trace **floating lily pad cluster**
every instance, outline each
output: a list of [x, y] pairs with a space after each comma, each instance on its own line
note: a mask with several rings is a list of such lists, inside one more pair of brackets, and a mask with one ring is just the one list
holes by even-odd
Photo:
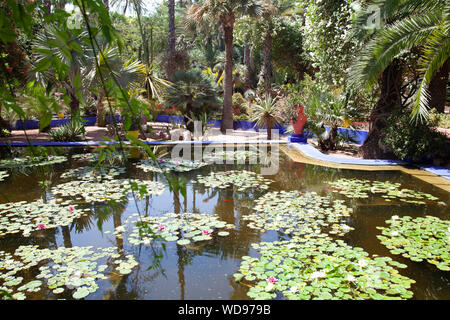
[[88, 166], [84, 167], [69, 169], [61, 175], [61, 178], [69, 178], [87, 181], [95, 181], [110, 180], [115, 178], [121, 174], [125, 173], [126, 169], [121, 167], [96, 168]]
[[148, 195], [159, 195], [163, 193], [165, 188], [162, 183], [155, 181], [129, 179], [119, 179], [115, 180], [108, 180], [100, 182], [80, 181], [72, 181], [60, 184], [51, 189], [52, 193], [67, 197], [71, 197], [77, 195], [81, 196], [87, 202], [101, 202], [113, 200], [122, 201], [126, 199], [126, 195], [134, 190], [136, 195], [140, 199]]
[[254, 172], [243, 170], [229, 170], [231, 171], [217, 172], [212, 172], [208, 175], [203, 176], [198, 174], [197, 177], [196, 182], [201, 183], [209, 187], [226, 188], [233, 186], [236, 187], [236, 191], [242, 191], [248, 189], [254, 188], [263, 189], [268, 189], [270, 184], [274, 181], [264, 178], [263, 176]]
[[255, 299], [271, 299], [280, 294], [289, 299], [314, 299], [327, 300], [334, 299], [343, 300], [352, 299], [356, 300], [369, 299], [405, 299], [412, 298], [413, 294], [410, 287], [415, 281], [399, 274], [395, 267], [404, 269], [406, 266], [395, 261], [388, 257], [369, 257], [369, 254], [359, 247], [352, 247], [340, 240], [334, 240], [324, 235], [310, 238], [297, 237], [287, 241], [264, 242], [251, 245], [261, 253], [260, 259], [244, 255], [239, 271], [233, 275], [235, 280], [250, 285], [248, 296]]
[[25, 167], [29, 167], [49, 165], [53, 164], [60, 163], [67, 161], [67, 157], [63, 156], [48, 155], [47, 157], [41, 156], [36, 157], [32, 157], [28, 156], [20, 158], [6, 159], [0, 160], [0, 168], [8, 168]]
[[[95, 152], [97, 153], [89, 153], [73, 154], [71, 158], [75, 160], [81, 161], [96, 162], [98, 161], [100, 157], [100, 153]], [[122, 154], [112, 153], [105, 153], [105, 159], [106, 163], [123, 162], [124, 158]], [[125, 155], [129, 154], [126, 150]]]
[[0, 181], [2, 181], [9, 176], [8, 172], [6, 171], [0, 171]]
[[254, 150], [224, 150], [226, 151], [208, 152], [203, 154], [203, 160], [210, 163], [223, 163], [227, 161], [235, 161], [244, 163], [245, 161], [256, 162], [258, 158], [258, 152]]
[[41, 200], [28, 203], [25, 201], [15, 202], [0, 204], [0, 236], [8, 234], [21, 232], [24, 236], [29, 236], [34, 231], [69, 225], [73, 220], [81, 216], [84, 212], [67, 202], [57, 203], [55, 199], [52, 199], [45, 203]]
[[[329, 183], [330, 191], [339, 193], [351, 198], [368, 198], [370, 194], [379, 194], [388, 201], [392, 199], [398, 199], [404, 202], [416, 204], [426, 204], [423, 200], [436, 201], [440, 199], [428, 193], [416, 191], [410, 189], [402, 188], [400, 183], [394, 183], [387, 181], [375, 181], [355, 179], [345, 179], [343, 178]], [[445, 204], [444, 202], [440, 201], [439, 204]]]
[[158, 173], [174, 171], [175, 172], [185, 172], [194, 170], [203, 167], [209, 164], [203, 162], [180, 159], [160, 158], [162, 159], [157, 159], [157, 163], [156, 163], [150, 159], [139, 160], [141, 161], [135, 166], [147, 172], [156, 172]]
[[417, 262], [426, 261], [434, 265], [441, 270], [446, 271], [450, 271], [450, 221], [437, 218], [432, 216], [418, 217], [414, 219], [409, 216], [398, 217], [394, 215], [391, 219], [386, 221], [389, 227], [376, 227], [382, 231], [382, 235], [377, 236], [380, 241], [394, 254], [399, 254], [406, 258]]
[[113, 233], [122, 238], [126, 231], [126, 225], [132, 226], [127, 238], [130, 243], [134, 245], [143, 244], [149, 244], [154, 239], [158, 237], [166, 241], [176, 241], [180, 245], [188, 245], [194, 242], [212, 239], [213, 233], [216, 229], [225, 229], [217, 233], [218, 236], [225, 236], [230, 235], [226, 229], [234, 228], [234, 224], [229, 224], [218, 219], [215, 215], [196, 213], [185, 213], [179, 214], [171, 213], [167, 213], [162, 216], [150, 217], [140, 217], [136, 214], [131, 215], [122, 226], [117, 227]]
[[[109, 248], [77, 247], [68, 248], [62, 247], [55, 249], [40, 249], [35, 246], [20, 246], [13, 255], [0, 250], [0, 279], [4, 281], [0, 289], [12, 294], [12, 298], [20, 300], [25, 299], [27, 293], [38, 292], [46, 287], [56, 294], [60, 294], [64, 292], [71, 292], [74, 299], [81, 299], [96, 291], [99, 287], [96, 281], [107, 278], [105, 271], [109, 269], [108, 273], [115, 272], [122, 274], [129, 274], [137, 263], [132, 255], [128, 255], [123, 258], [120, 254], [114, 252], [116, 248]], [[38, 268], [39, 271], [34, 280], [25, 283], [21, 273], [31, 268]], [[109, 259], [109, 264], [98, 264], [97, 261], [105, 258]]]
[[342, 235], [353, 229], [344, 222], [352, 214], [352, 208], [346, 207], [343, 200], [336, 200], [332, 201], [325, 197], [321, 197], [316, 192], [283, 191], [278, 192], [270, 192], [257, 199], [253, 213], [243, 216], [244, 220], [250, 221], [247, 226], [254, 229], [263, 230], [282, 230], [284, 234], [293, 235], [303, 235], [318, 234], [322, 232], [326, 232], [330, 234]]

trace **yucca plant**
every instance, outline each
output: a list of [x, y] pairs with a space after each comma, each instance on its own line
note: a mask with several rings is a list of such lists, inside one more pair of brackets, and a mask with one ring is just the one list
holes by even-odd
[[85, 130], [82, 120], [74, 119], [59, 127], [51, 129], [49, 132], [49, 134], [55, 142], [62, 142], [81, 141], [85, 139]]
[[267, 139], [271, 141], [272, 135], [272, 130], [274, 126], [282, 122], [282, 117], [278, 109], [277, 102], [277, 97], [273, 98], [270, 94], [266, 93], [263, 98], [257, 96], [255, 99], [255, 103], [250, 105], [251, 113], [250, 117], [251, 121], [256, 121], [255, 125], [261, 128], [266, 127], [267, 131]]

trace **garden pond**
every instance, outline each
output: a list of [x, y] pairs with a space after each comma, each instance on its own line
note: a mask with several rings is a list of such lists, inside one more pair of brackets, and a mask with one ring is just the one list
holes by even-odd
[[[3, 155], [0, 161], [0, 297], [15, 299], [172, 299], [421, 299], [450, 300], [450, 203], [448, 193], [400, 171], [365, 171], [336, 169], [296, 162], [280, 151], [278, 173], [269, 175], [260, 174], [264, 164], [247, 161], [255, 152], [238, 150], [227, 153], [210, 153], [203, 163], [160, 157], [157, 162], [134, 156], [124, 162], [118, 157], [108, 156], [101, 168], [95, 166], [99, 155], [89, 148], [53, 148], [48, 156], [37, 158], [27, 156], [25, 150], [14, 150], [14, 157]], [[177, 177], [187, 182], [185, 192], [174, 187], [174, 180], [169, 177]], [[158, 153], [169, 151], [169, 147], [160, 147]], [[225, 165], [218, 162], [225, 157], [229, 160]]]

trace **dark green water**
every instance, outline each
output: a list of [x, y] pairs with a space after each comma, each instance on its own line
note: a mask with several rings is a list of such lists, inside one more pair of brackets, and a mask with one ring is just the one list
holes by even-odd
[[[256, 199], [267, 191], [263, 190], [239, 191], [232, 187], [226, 189], [210, 188], [191, 181], [199, 174], [240, 169], [259, 172], [259, 165], [237, 165], [225, 164], [208, 166], [189, 172], [176, 174], [188, 180], [186, 197], [172, 191], [167, 187], [161, 196], [150, 196], [138, 201], [130, 200], [112, 205], [108, 203], [87, 203], [79, 205], [89, 209], [86, 214], [68, 226], [33, 232], [29, 238], [17, 234], [0, 237], [0, 250], [12, 253], [21, 245], [36, 245], [42, 248], [52, 248], [77, 246], [116, 247], [117, 251], [133, 255], [138, 264], [129, 275], [111, 274], [106, 279], [98, 281], [99, 289], [85, 298], [90, 299], [248, 299], [246, 294], [248, 287], [235, 283], [232, 275], [239, 269], [242, 255], [257, 256], [257, 252], [249, 245], [262, 241], [275, 241], [283, 236], [275, 231], [262, 232], [247, 227], [247, 223], [242, 217], [251, 212]], [[343, 199], [354, 211], [346, 224], [356, 229], [342, 237], [349, 245], [361, 247], [370, 254], [390, 257], [409, 266], [405, 269], [399, 270], [401, 274], [415, 280], [413, 285], [414, 299], [450, 299], [450, 272], [439, 271], [435, 266], [425, 262], [417, 263], [389, 252], [376, 237], [380, 233], [376, 226], [386, 226], [385, 221], [393, 215], [408, 215], [414, 217], [432, 215], [446, 220], [450, 219], [448, 193], [410, 176], [396, 171], [370, 172], [334, 169], [294, 162], [281, 153], [280, 168], [277, 174], [265, 177], [275, 181], [268, 190], [291, 190], [312, 191], [338, 199]], [[173, 242], [156, 242], [152, 245], [133, 245], [109, 232], [121, 225], [126, 218], [137, 212], [144, 216], [155, 216], [170, 212], [178, 213], [191, 212], [212, 214], [235, 226], [227, 237], [214, 237], [210, 240], [200, 242], [194, 246], [181, 246]], [[352, 178], [399, 182], [406, 188], [429, 193], [446, 202], [448, 206], [387, 203], [380, 197], [372, 196], [367, 199], [352, 200], [328, 191], [327, 182], [340, 178]], [[7, 169], [11, 176], [0, 182], [0, 203], [55, 198], [52, 193], [43, 189], [38, 182], [44, 179], [51, 181], [50, 188], [62, 182], [60, 175], [67, 169], [87, 165], [86, 162], [73, 161], [69, 158], [68, 162], [23, 171]], [[120, 176], [165, 182], [161, 174], [144, 172], [133, 165], [128, 162], [126, 174]], [[54, 294], [48, 288], [27, 296], [32, 299], [72, 299], [71, 290], [66, 290], [61, 294]], [[24, 274], [24, 278], [31, 280], [37, 272], [30, 270]]]

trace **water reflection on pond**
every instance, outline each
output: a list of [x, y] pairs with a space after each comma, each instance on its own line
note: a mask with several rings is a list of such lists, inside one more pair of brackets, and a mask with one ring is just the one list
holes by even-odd
[[[105, 258], [97, 264], [105, 263], [108, 267], [105, 277], [97, 280], [98, 289], [86, 296], [86, 299], [248, 299], [248, 287], [235, 282], [233, 274], [237, 272], [244, 256], [258, 257], [258, 253], [250, 244], [286, 239], [286, 235], [279, 231], [250, 228], [244, 217], [254, 212], [255, 201], [269, 191], [286, 191], [317, 192], [320, 196], [343, 200], [354, 211], [345, 223], [354, 229], [341, 237], [348, 245], [361, 247], [370, 254], [389, 257], [408, 266], [398, 272], [416, 281], [413, 287], [414, 299], [450, 299], [449, 272], [441, 271], [426, 262], [418, 263], [391, 253], [376, 237], [380, 233], [376, 226], [385, 226], [385, 221], [395, 215], [417, 217], [430, 215], [449, 220], [448, 193], [397, 171], [369, 172], [335, 169], [294, 162], [281, 152], [280, 157], [280, 170], [274, 175], [264, 177], [273, 180], [267, 191], [261, 188], [238, 189], [232, 186], [224, 188], [208, 187], [201, 183], [195, 182], [197, 175], [208, 175], [213, 172], [241, 170], [260, 173], [261, 165], [237, 164], [208, 165], [191, 171], [175, 173], [187, 181], [186, 196], [170, 189], [162, 173], [144, 171], [136, 167], [136, 159], [127, 163], [125, 172], [116, 177], [162, 182], [166, 187], [161, 195], [147, 195], [136, 201], [129, 195], [124, 201], [86, 202], [78, 195], [65, 197], [85, 213], [68, 225], [34, 231], [26, 238], [21, 233], [7, 234], [0, 237], [0, 250], [12, 254], [18, 247], [31, 245], [50, 249], [92, 246], [96, 248], [112, 248], [122, 256], [132, 255], [137, 263], [130, 273], [122, 274], [116, 271], [110, 258]], [[155, 217], [170, 213], [207, 213], [228, 224], [234, 225], [227, 236], [213, 236], [208, 240], [191, 242], [187, 245], [180, 245], [175, 241], [154, 240], [147, 244], [131, 245], [127, 237], [114, 232], [136, 213], [143, 217]], [[69, 157], [69, 161], [42, 167], [7, 169], [10, 175], [0, 182], [0, 204], [21, 201], [31, 202], [40, 199], [47, 201], [59, 198], [51, 189], [68, 180], [60, 176], [69, 169], [85, 166], [89, 163]], [[329, 190], [328, 183], [342, 178], [352, 178], [396, 182], [405, 187], [431, 194], [443, 201], [447, 201], [446, 205], [387, 202], [376, 194], [364, 199], [351, 199]], [[75, 288], [57, 294], [43, 285], [38, 292], [25, 293], [28, 299], [72, 299]], [[22, 271], [23, 283], [35, 279], [39, 265]], [[70, 152], [86, 152], [74, 149]], [[40, 182], [48, 180], [48, 184]]]

